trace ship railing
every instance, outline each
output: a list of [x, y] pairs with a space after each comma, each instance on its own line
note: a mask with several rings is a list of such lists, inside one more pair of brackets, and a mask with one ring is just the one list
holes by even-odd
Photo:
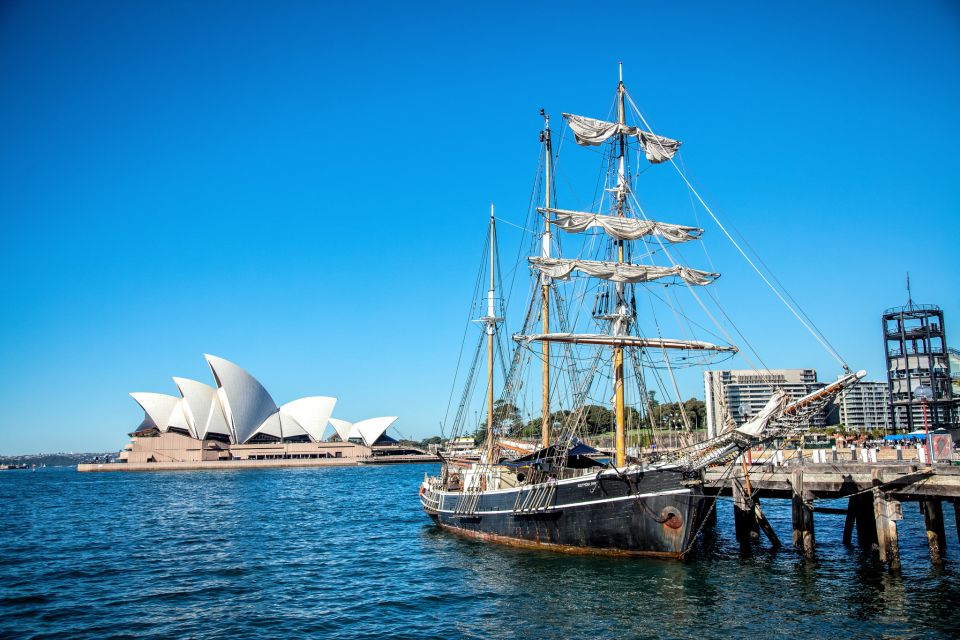
[[541, 513], [552, 507], [554, 504], [556, 493], [556, 480], [552, 476], [541, 483], [535, 484], [519, 491], [515, 501], [512, 513], [516, 515], [536, 513]]
[[466, 488], [459, 496], [457, 504], [454, 510], [455, 514], [460, 515], [473, 515], [476, 511], [477, 506], [482, 492], [478, 486]]
[[422, 494], [422, 500], [425, 507], [434, 511], [440, 511], [441, 495], [437, 492], [435, 487], [431, 484]]
[[483, 490], [484, 478], [481, 474], [476, 474], [471, 477], [469, 482], [463, 487], [454, 510], [455, 514], [460, 515], [473, 515], [476, 511]]

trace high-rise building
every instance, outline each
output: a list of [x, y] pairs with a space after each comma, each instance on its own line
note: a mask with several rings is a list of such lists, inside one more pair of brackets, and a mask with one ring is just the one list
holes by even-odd
[[[736, 370], [704, 371], [704, 378], [708, 438], [723, 432], [728, 417], [739, 427], [761, 411], [776, 389], [783, 389], [792, 399], [798, 399], [827, 385], [818, 381], [815, 369], [781, 369], [777, 370]], [[813, 426], [823, 426], [825, 415], [818, 415], [812, 422]]]
[[945, 333], [943, 312], [936, 305], [918, 305], [909, 300], [907, 305], [886, 310], [882, 317], [888, 381], [891, 423], [896, 430], [911, 431], [926, 428], [954, 427], [956, 419]]
[[[960, 351], [952, 348], [948, 348], [948, 366], [950, 373], [952, 391], [955, 401], [960, 402]], [[955, 414], [955, 418], [960, 419], [960, 417]]]
[[883, 429], [889, 429], [890, 420], [888, 383], [884, 382], [861, 381], [843, 392], [835, 402], [839, 411], [839, 422], [848, 429], [866, 430]]

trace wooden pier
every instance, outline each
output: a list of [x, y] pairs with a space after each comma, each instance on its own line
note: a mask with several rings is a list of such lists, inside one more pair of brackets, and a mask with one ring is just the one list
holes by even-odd
[[[802, 458], [784, 466], [765, 464], [736, 464], [732, 467], [711, 469], [706, 474], [704, 490], [707, 494], [733, 497], [736, 537], [742, 546], [759, 540], [763, 531], [774, 548], [782, 545], [765, 518], [760, 503], [761, 499], [790, 499], [792, 505], [793, 547], [808, 556], [814, 556], [816, 541], [814, 519], [816, 513], [845, 514], [843, 544], [851, 544], [855, 529], [860, 546], [877, 550], [880, 560], [896, 572], [900, 567], [897, 521], [902, 520], [902, 502], [917, 502], [924, 517], [931, 562], [940, 565], [946, 554], [943, 501], [952, 502], [960, 538], [960, 467], [947, 464], [925, 465], [890, 462], [869, 464], [846, 462], [811, 463]], [[817, 507], [816, 500], [833, 500], [847, 498], [847, 508]]]

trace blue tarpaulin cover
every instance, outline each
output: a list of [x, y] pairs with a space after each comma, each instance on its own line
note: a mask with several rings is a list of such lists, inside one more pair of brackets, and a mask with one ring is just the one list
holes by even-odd
[[[511, 461], [506, 461], [501, 464], [513, 467], [528, 466], [534, 464], [541, 460], [547, 459], [555, 455], [559, 449], [558, 445], [551, 445], [551, 446]], [[596, 454], [600, 454], [600, 451], [583, 443], [578, 439], [574, 439], [567, 453], [569, 457], [576, 457]]]
[[927, 439], [925, 434], [914, 434], [895, 434], [884, 436], [884, 441], [892, 442], [907, 441], [919, 441], [923, 442]]

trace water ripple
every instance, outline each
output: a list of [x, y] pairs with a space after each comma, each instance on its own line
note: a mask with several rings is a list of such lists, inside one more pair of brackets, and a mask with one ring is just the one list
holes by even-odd
[[[900, 526], [904, 571], [893, 577], [870, 555], [840, 542], [841, 516], [817, 516], [817, 559], [808, 562], [788, 550], [741, 556], [729, 528], [729, 503], [721, 504], [720, 526], [697, 560], [689, 563], [576, 557], [491, 546], [450, 536], [434, 529], [419, 509], [415, 490], [426, 466], [388, 468], [341, 468], [83, 475], [68, 469], [0, 473], [0, 498], [9, 516], [0, 532], [0, 637], [49, 638], [383, 638], [443, 638], [664, 637], [709, 639], [745, 635], [773, 638], [869, 637], [912, 638], [957, 637], [960, 628], [952, 607], [960, 598], [960, 575], [955, 548], [945, 569], [930, 569], [921, 519], [911, 508]], [[790, 532], [789, 507], [770, 501], [765, 511], [783, 538]], [[952, 518], [947, 514], [949, 542], [957, 541]]]

